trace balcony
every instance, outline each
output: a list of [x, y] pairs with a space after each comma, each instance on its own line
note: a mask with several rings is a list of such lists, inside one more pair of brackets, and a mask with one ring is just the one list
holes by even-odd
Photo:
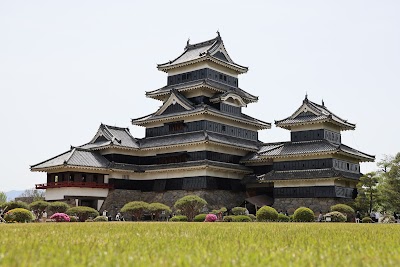
[[35, 188], [38, 189], [58, 188], [69, 187], [91, 188], [93, 188], [112, 189], [113, 185], [106, 183], [86, 182], [49, 182], [51, 183], [37, 184], [36, 183]]

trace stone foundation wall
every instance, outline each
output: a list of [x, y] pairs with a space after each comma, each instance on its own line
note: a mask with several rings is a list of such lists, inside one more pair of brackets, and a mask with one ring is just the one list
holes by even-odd
[[194, 194], [206, 200], [208, 204], [206, 208], [209, 210], [216, 209], [223, 207], [230, 208], [238, 206], [242, 204], [246, 197], [245, 192], [234, 192], [222, 190], [196, 190], [192, 191], [178, 190], [174, 190], [163, 192], [144, 192], [133, 190], [128, 190], [116, 189], [110, 191], [100, 210], [100, 214], [103, 210], [107, 210], [109, 215], [113, 216], [127, 203], [133, 201], [144, 201], [150, 203], [159, 202], [167, 205], [172, 208], [175, 202], [181, 197]]
[[288, 211], [289, 214], [293, 214], [296, 209], [300, 207], [307, 207], [317, 213], [321, 212], [325, 213], [329, 212], [332, 205], [339, 204], [347, 204], [353, 201], [352, 199], [328, 198], [275, 198], [274, 202], [273, 207], [278, 211], [282, 210], [283, 212]]

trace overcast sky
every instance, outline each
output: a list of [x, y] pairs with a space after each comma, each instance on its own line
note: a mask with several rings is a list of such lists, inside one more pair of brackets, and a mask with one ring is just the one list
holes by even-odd
[[[175, 58], [182, 52], [188, 38], [194, 43], [214, 38], [219, 30], [229, 54], [236, 63], [249, 67], [249, 72], [240, 76], [239, 87], [259, 97], [259, 102], [248, 106], [243, 112], [270, 123], [292, 114], [301, 104], [307, 91], [310, 100], [320, 103], [322, 99], [331, 111], [357, 125], [356, 131], [344, 131], [342, 140], [346, 144], [381, 159], [384, 154], [394, 154], [399, 152], [400, 50], [400, 1], [236, 1], [186, 1], [0, 1], [0, 113], [1, 125], [0, 138], [2, 142], [0, 191], [32, 188], [37, 183], [46, 183], [46, 173], [30, 173], [29, 166], [69, 150], [70, 145], [78, 146], [89, 141], [102, 123], [129, 128], [135, 137], [144, 137], [144, 128], [130, 125], [130, 120], [154, 112], [162, 102], [145, 97], [145, 92], [165, 86], [167, 79], [166, 74], [157, 70], [155, 65]], [[260, 140], [266, 142], [289, 140], [289, 131], [274, 127], [260, 132]], [[362, 173], [374, 170], [376, 164], [362, 164]]]

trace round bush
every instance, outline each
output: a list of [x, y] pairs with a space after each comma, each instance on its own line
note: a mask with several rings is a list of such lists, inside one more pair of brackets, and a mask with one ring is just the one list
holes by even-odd
[[330, 210], [332, 211], [336, 211], [340, 212], [345, 215], [346, 215], [347, 219], [348, 222], [352, 222], [355, 221], [355, 212], [353, 208], [345, 204], [337, 204], [332, 206], [331, 206]]
[[70, 222], [71, 219], [70, 218], [67, 214], [63, 213], [56, 213], [54, 214], [49, 218], [56, 221], [57, 222]]
[[20, 208], [24, 209], [29, 210], [29, 205], [27, 203], [20, 201], [9, 201], [11, 202], [6, 202], [2, 204], [2, 207], [4, 210], [6, 212], [13, 209]]
[[234, 215], [245, 215], [246, 213], [246, 208], [242, 207], [233, 207], [235, 208], [231, 208], [233, 209], [231, 210]]
[[92, 208], [84, 206], [79, 206], [77, 207], [69, 208], [66, 212], [66, 214], [76, 216], [79, 218], [79, 221], [83, 222], [87, 220], [89, 217], [94, 218], [98, 216], [100, 216], [99, 215], [98, 211]]
[[276, 221], [278, 218], [278, 212], [273, 208], [268, 206], [264, 206], [258, 210], [256, 214], [257, 221], [262, 222], [272, 221]]
[[283, 214], [279, 213], [281, 214], [278, 214], [278, 222], [289, 222], [290, 220], [289, 216], [287, 216]]
[[312, 222], [316, 219], [314, 217], [314, 213], [311, 209], [304, 207], [300, 207], [294, 212], [293, 216], [293, 220], [296, 222]]
[[223, 218], [223, 222], [233, 222], [234, 220], [234, 216], [224, 216]]
[[98, 216], [92, 221], [97, 222], [107, 222], [108, 221], [108, 217], [106, 216]]
[[205, 219], [204, 222], [215, 222], [217, 220], [217, 216], [214, 214], [207, 214]]
[[249, 214], [248, 216], [250, 217], [252, 221], [256, 221], [256, 216], [253, 214]]
[[182, 215], [176, 215], [178, 216], [173, 216], [170, 220], [170, 221], [175, 222], [187, 222], [188, 220], [188, 218], [186, 216]]
[[4, 219], [7, 222], [17, 222], [21, 223], [26, 222], [30, 222], [35, 219], [34, 218], [34, 217], [30, 211], [26, 209], [22, 208], [16, 208], [11, 210], [10, 210], [5, 214]]
[[252, 222], [252, 220], [249, 216], [245, 215], [236, 215], [238, 216], [233, 216], [233, 222]]
[[374, 223], [374, 221], [369, 217], [365, 217], [362, 219], [362, 223]]
[[70, 207], [67, 203], [59, 201], [55, 201], [57, 202], [53, 202], [49, 203], [48, 210], [53, 213], [65, 213]]
[[334, 211], [329, 213], [328, 213], [324, 216], [327, 217], [325, 216], [330, 216], [331, 218], [331, 222], [346, 222], [347, 218], [345, 215], [340, 212], [336, 211]]
[[207, 214], [198, 214], [200, 215], [196, 215], [194, 219], [194, 222], [204, 222], [206, 218]]

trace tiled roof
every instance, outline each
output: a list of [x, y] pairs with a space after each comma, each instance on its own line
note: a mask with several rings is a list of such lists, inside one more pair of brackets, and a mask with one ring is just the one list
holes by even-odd
[[311, 101], [306, 97], [303, 101], [303, 103], [292, 115], [285, 119], [281, 120], [275, 121], [275, 124], [279, 127], [287, 129], [291, 129], [291, 127], [297, 125], [301, 125], [319, 122], [323, 122], [328, 121], [337, 125], [343, 130], [351, 130], [355, 129], [355, 125], [339, 117], [329, 110], [327, 108], [324, 104], [320, 105], [315, 103]]
[[110, 145], [129, 148], [139, 148], [137, 141], [130, 133], [128, 128], [124, 128], [102, 124], [101, 124], [96, 134], [91, 141], [87, 144], [80, 147], [85, 148], [91, 148], [105, 146]]
[[153, 148], [166, 146], [186, 144], [207, 141], [211, 141], [222, 144], [234, 146], [241, 148], [252, 150], [258, 150], [258, 143], [254, 141], [233, 137], [211, 132], [205, 131], [196, 131], [198, 132], [179, 133], [179, 134], [164, 136], [145, 138], [140, 140], [140, 149]]
[[[165, 71], [172, 68], [186, 65], [198, 62], [204, 60], [210, 60], [222, 64], [235, 70], [241, 73], [247, 72], [248, 68], [237, 64], [230, 58], [225, 49], [223, 42], [219, 35], [215, 38], [204, 42], [193, 44], [189, 44], [189, 40], [183, 53], [175, 59], [165, 63], [157, 65], [158, 69]], [[219, 56], [220, 52], [222, 51], [224, 55], [223, 57]]]
[[228, 92], [234, 92], [243, 98], [246, 102], [256, 102], [258, 99], [258, 97], [251, 94], [242, 89], [224, 84], [223, 83], [206, 78], [207, 79], [201, 79], [184, 83], [173, 85], [168, 85], [158, 89], [152, 91], [146, 92], [146, 96], [151, 97], [162, 95], [166, 95], [170, 93], [170, 91], [174, 89], [178, 91], [185, 91], [195, 89], [202, 86], [208, 86], [213, 88], [222, 93]]
[[93, 151], [86, 150], [79, 148], [72, 148], [71, 150], [41, 163], [31, 166], [31, 170], [36, 170], [56, 167], [65, 165], [81, 167], [106, 168], [110, 162], [98, 153]]
[[190, 110], [183, 111], [170, 114], [165, 114], [157, 115], [153, 113], [137, 119], [132, 119], [132, 124], [141, 125], [148, 123], [148, 122], [162, 120], [169, 118], [176, 118], [182, 116], [186, 116], [193, 115], [199, 113], [207, 113], [232, 119], [236, 121], [242, 122], [260, 127], [262, 129], [269, 129], [271, 126], [271, 124], [254, 118], [245, 114], [237, 115], [223, 112], [215, 108], [205, 104], [199, 104], [194, 109]]
[[343, 144], [334, 144], [326, 140], [312, 140], [314, 141], [291, 142], [276, 143], [266, 144], [262, 145], [258, 152], [250, 154], [246, 156], [242, 159], [243, 162], [250, 161], [260, 161], [263, 159], [278, 158], [296, 156], [301, 156], [310, 154], [333, 153], [339, 153], [350, 154], [356, 157], [362, 161], [373, 161], [376, 157], [361, 152]]

